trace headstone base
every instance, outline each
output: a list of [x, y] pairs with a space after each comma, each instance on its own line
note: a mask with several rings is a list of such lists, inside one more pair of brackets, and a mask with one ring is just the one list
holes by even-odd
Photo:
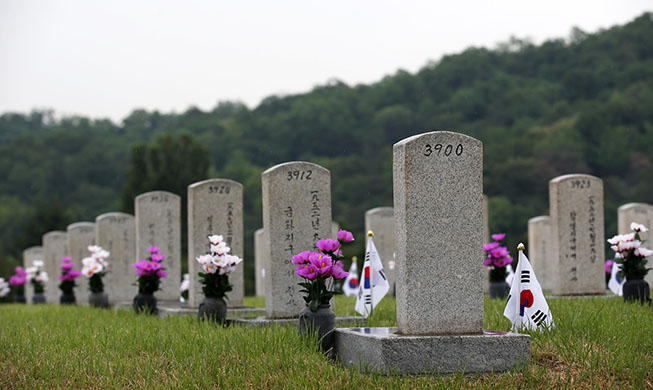
[[[258, 317], [254, 318], [229, 318], [228, 321], [230, 324], [245, 325], [252, 327], [261, 327], [277, 325], [284, 325], [299, 326], [298, 318], [273, 319], [269, 319], [265, 317]], [[366, 318], [355, 316], [337, 316], [335, 319], [335, 326], [361, 326], [365, 324]]]
[[336, 358], [348, 367], [356, 368], [363, 372], [377, 372], [384, 375], [392, 375], [396, 373], [402, 375], [433, 374], [452, 374], [458, 372], [469, 374], [497, 373], [514, 369], [520, 370], [530, 363], [530, 335], [491, 331], [473, 335], [451, 335], [429, 336], [399, 335], [396, 328], [344, 328], [336, 329], [334, 348]]
[[[247, 307], [233, 308], [227, 307], [227, 317], [254, 317], [259, 316], [266, 313], [264, 308]], [[196, 317], [198, 314], [198, 309], [196, 308], [194, 309], [186, 307], [159, 307], [159, 316], [163, 317], [170, 316], [195, 315]]]

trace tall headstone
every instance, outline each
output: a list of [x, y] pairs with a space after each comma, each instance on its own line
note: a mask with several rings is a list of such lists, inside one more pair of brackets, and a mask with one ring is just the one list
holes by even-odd
[[395, 242], [394, 219], [393, 207], [379, 207], [366, 211], [365, 216], [365, 232], [372, 230], [374, 233], [374, 243], [377, 250], [390, 286], [389, 294], [395, 295], [396, 266], [395, 255]]
[[[44, 260], [44, 254], [42, 246], [33, 246], [28, 248], [23, 251], [23, 267], [26, 269], [33, 266], [33, 260]], [[25, 286], [25, 292], [26, 302], [30, 303], [34, 293], [32, 285], [28, 282]]]
[[315, 241], [329, 237], [331, 233], [331, 210], [330, 171], [316, 164], [307, 162], [289, 162], [274, 166], [262, 173], [262, 198], [264, 239], [269, 249], [269, 270], [266, 270], [266, 312], [268, 318], [283, 318], [296, 317], [305, 304], [299, 292], [301, 288], [297, 285], [302, 279], [295, 274], [295, 268], [290, 261], [293, 255], [305, 250], [314, 250]]
[[138, 292], [138, 287], [136, 286], [137, 276], [132, 266], [136, 261], [135, 219], [133, 215], [119, 212], [111, 212], [96, 216], [96, 244], [110, 252], [109, 263], [109, 269], [104, 281], [106, 291], [111, 302], [130, 302]]
[[330, 238], [335, 239], [337, 238], [337, 234], [340, 230], [340, 225], [336, 221], [332, 221], [331, 228], [331, 234]]
[[[198, 307], [203, 297], [202, 288], [197, 275], [201, 270], [199, 264], [195, 259], [199, 256], [207, 253], [211, 249], [207, 236], [215, 234], [221, 235], [231, 249], [230, 253], [244, 259], [243, 228], [243, 185], [233, 180], [221, 179], [211, 179], [191, 184], [188, 188], [188, 268], [190, 277], [189, 290], [189, 307]], [[244, 260], [229, 276], [229, 281], [233, 286], [233, 290], [227, 294], [229, 307], [242, 307], [244, 294]]]
[[477, 264], [482, 256], [484, 226], [483, 221], [482, 143], [474, 138], [451, 132], [432, 132], [408, 138], [394, 145], [394, 161], [393, 168], [397, 271], [396, 293], [397, 301], [397, 321], [400, 333], [413, 335], [482, 333], [483, 313], [483, 292], [484, 274]]
[[44, 294], [48, 303], [58, 303], [60, 295], [59, 285], [60, 265], [62, 261], [62, 257], [68, 255], [68, 244], [67, 233], [62, 231], [52, 231], [43, 235], [42, 240], [42, 245], [44, 253], [44, 269], [47, 274], [49, 279], [45, 286]]
[[[483, 211], [484, 243], [490, 243], [489, 221], [488, 200], [487, 195], [483, 195]], [[483, 265], [483, 261], [486, 255], [483, 255], [481, 259], [480, 264], [485, 272], [486, 276], [483, 286], [484, 286], [484, 293], [489, 295], [489, 277], [490, 269], [486, 266]]]
[[569, 174], [552, 179], [549, 183], [550, 217], [551, 225], [551, 255], [555, 265], [554, 277], [555, 279], [552, 294], [560, 295], [605, 294], [604, 257], [604, 241], [603, 184], [601, 179], [590, 175], [580, 174]]
[[267, 264], [266, 255], [269, 251], [267, 245], [264, 241], [264, 232], [262, 228], [257, 230], [254, 235], [255, 259], [255, 280], [256, 296], [265, 297], [265, 283], [266, 273], [269, 267]]
[[[90, 222], [79, 222], [71, 224], [67, 227], [68, 247], [68, 256], [70, 256], [74, 264], [76, 269], [80, 270], [83, 268], [82, 259], [89, 256], [91, 254], [87, 247], [95, 244], [95, 224]], [[89, 288], [88, 277], [81, 276], [75, 280], [77, 285], [75, 292], [78, 304], [87, 304], [87, 299], [90, 293]], [[110, 269], [112, 257], [108, 257], [109, 267]], [[103, 282], [107, 283], [103, 278]]]
[[156, 246], [160, 248], [162, 254], [166, 256], [162, 264], [167, 272], [167, 277], [161, 280], [160, 290], [155, 295], [160, 300], [178, 301], [180, 294], [179, 289], [181, 281], [181, 199], [178, 195], [164, 191], [153, 191], [139, 195], [135, 199], [136, 249], [136, 259], [146, 259], [150, 254], [148, 250], [149, 246]]
[[[632, 232], [629, 225], [633, 222], [645, 225], [650, 230], [646, 232], [640, 233], [640, 238], [647, 241], [643, 246], [649, 249], [653, 248], [653, 234], [651, 234], [653, 227], [653, 205], [644, 203], [629, 203], [618, 207], [618, 233], [623, 234]], [[644, 279], [648, 282], [649, 286], [653, 286], [653, 270], [650, 270]], [[653, 268], [653, 259], [649, 258], [647, 265], [648, 268]]]
[[484, 305], [483, 290], [484, 271], [478, 266], [483, 244], [482, 154], [482, 142], [465, 135], [444, 131], [415, 135], [396, 143], [393, 148], [394, 225], [397, 266], [396, 295], [397, 328], [336, 328], [335, 355], [346, 364], [365, 371], [373, 370], [392, 375], [436, 373], [449, 374], [462, 370], [467, 373], [500, 372], [527, 364], [530, 356], [530, 339], [528, 335], [483, 330]]
[[548, 292], [552, 291], [555, 279], [555, 267], [554, 260], [551, 255], [551, 224], [549, 216], [538, 216], [528, 220], [528, 257], [535, 272], [538, 280], [543, 290]]

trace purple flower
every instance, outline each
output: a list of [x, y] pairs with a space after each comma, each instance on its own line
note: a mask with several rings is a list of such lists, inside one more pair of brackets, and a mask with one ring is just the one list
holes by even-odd
[[324, 239], [326, 240], [321, 240], [316, 243], [317, 248], [323, 252], [333, 252], [339, 249], [340, 247], [340, 242], [336, 240], [330, 239]]
[[314, 280], [317, 276], [317, 272], [311, 264], [305, 264], [303, 265], [297, 266], [297, 274], [302, 277], [310, 280]]
[[499, 247], [500, 243], [498, 242], [492, 242], [484, 245], [483, 248], [484, 251], [488, 252], [498, 247]]
[[20, 286], [25, 284], [26, 283], [26, 279], [24, 276], [18, 275], [14, 275], [10, 277], [10, 284], [13, 286]]
[[158, 253], [152, 253], [151, 256], [152, 261], [156, 262], [160, 262], [164, 260], [166, 256]]
[[348, 231], [344, 230], [340, 230], [337, 234], [337, 239], [345, 243], [353, 242], [354, 241], [354, 237], [352, 233]]
[[72, 262], [68, 262], [64, 261], [60, 266], [61, 270], [65, 272], [69, 271], [73, 268], [74, 264]]
[[71, 262], [72, 260], [72, 258], [68, 256], [63, 256], [62, 259], [63, 262]]
[[496, 241], [500, 241], [504, 239], [506, 235], [505, 233], [502, 233], [498, 234], [494, 234], [490, 237]]
[[69, 276], [74, 280], [76, 278], [82, 275], [81, 271], [73, 269], [66, 274]]
[[150, 246], [149, 245], [148, 250], [151, 254], [155, 254], [159, 253], [160, 250], [159, 247], [155, 246]]
[[606, 261], [604, 265], [604, 269], [606, 273], [611, 274], [612, 270], [612, 269], [614, 262], [612, 259], [610, 259]]
[[340, 261], [336, 261], [332, 268], [332, 274], [335, 279], [341, 279], [345, 278], [349, 275], [348, 272], [344, 271], [343, 267], [343, 263]]
[[307, 263], [309, 257], [312, 252], [310, 251], [304, 251], [292, 257], [292, 263], [296, 265]]
[[492, 265], [492, 258], [488, 257], [489, 258], [485, 258], [483, 264], [484, 266], [488, 266]]
[[333, 262], [330, 256], [320, 253], [316, 252], [309, 255], [309, 260], [311, 264], [318, 273], [322, 276], [326, 277], [330, 276], [331, 271], [331, 267]]
[[161, 269], [156, 272], [156, 274], [159, 278], [163, 278], [167, 277], [167, 273], [166, 271]]

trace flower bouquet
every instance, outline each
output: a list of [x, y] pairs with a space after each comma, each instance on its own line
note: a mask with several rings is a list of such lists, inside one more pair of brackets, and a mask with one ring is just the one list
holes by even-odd
[[79, 270], [73, 269], [74, 265], [71, 258], [67, 256], [62, 257], [62, 262], [60, 266], [62, 273], [59, 277], [60, 282], [59, 287], [62, 292], [60, 299], [60, 304], [74, 304], [76, 300], [74, 293], [74, 289], [76, 286], [75, 279], [83, 274]]
[[226, 313], [227, 307], [225, 299], [229, 299], [226, 294], [231, 291], [233, 286], [229, 282], [228, 274], [235, 270], [237, 265], [243, 260], [237, 256], [229, 254], [230, 250], [226, 243], [221, 235], [210, 235], [208, 238], [210, 245], [210, 252], [204, 255], [197, 257], [196, 260], [200, 263], [202, 271], [198, 273], [200, 283], [203, 284], [202, 291], [205, 297], [200, 303], [199, 308], [199, 317], [202, 319], [206, 317], [210, 320], [221, 322], [226, 318]]
[[490, 294], [491, 298], [504, 298], [508, 295], [510, 287], [506, 281], [506, 277], [508, 276], [507, 265], [512, 263], [513, 260], [506, 246], [501, 246], [501, 242], [505, 237], [505, 233], [501, 233], [492, 235], [493, 242], [488, 243], [483, 246], [483, 250], [487, 253], [483, 263], [482, 264], [490, 268], [489, 278], [490, 280]]
[[25, 292], [24, 287], [27, 282], [28, 278], [28, 274], [22, 267], [18, 266], [15, 269], [15, 275], [11, 276], [9, 281], [10, 285], [14, 287], [15, 292], [15, 296], [14, 301], [18, 303], [26, 303]]
[[331, 347], [333, 336], [333, 330], [335, 323], [335, 315], [330, 306], [330, 300], [337, 293], [329, 288], [335, 285], [335, 279], [343, 279], [348, 276], [348, 272], [344, 271], [342, 262], [336, 259], [342, 257], [342, 244], [354, 241], [353, 233], [345, 230], [340, 230], [337, 235], [337, 240], [329, 239], [321, 240], [316, 243], [317, 251], [304, 251], [292, 257], [292, 262], [296, 268], [296, 274], [304, 279], [299, 284], [303, 289], [299, 292], [304, 293], [303, 298], [307, 306], [299, 314], [299, 331], [302, 336], [306, 336], [309, 332], [316, 331], [323, 351], [327, 351]]
[[32, 298], [32, 303], [36, 304], [41, 303], [46, 303], [46, 299], [44, 294], [44, 290], [45, 284], [50, 280], [46, 272], [42, 270], [44, 263], [42, 260], [33, 260], [33, 266], [26, 269], [29, 281], [33, 287], [34, 291], [34, 294]]
[[92, 245], [87, 247], [91, 255], [83, 259], [82, 260], [83, 268], [81, 273], [89, 279], [89, 288], [91, 292], [89, 299], [89, 305], [96, 307], [109, 308], [109, 303], [108, 296], [104, 291], [104, 285], [102, 279], [105, 275], [108, 264], [106, 260], [111, 253], [96, 245]]
[[639, 233], [649, 231], [644, 225], [633, 222], [630, 227], [632, 232], [627, 234], [617, 235], [607, 240], [610, 245], [612, 250], [615, 251], [614, 262], [621, 265], [621, 269], [618, 273], [618, 276], [626, 280], [623, 286], [623, 296], [626, 301], [638, 300], [641, 302], [651, 301], [650, 297], [650, 286], [643, 279], [651, 268], [646, 268], [647, 259], [653, 252], [653, 251], [642, 246], [643, 242]]
[[138, 277], [137, 283], [139, 292], [135, 297], [133, 301], [133, 308], [139, 313], [144, 311], [153, 314], [157, 314], [157, 301], [153, 294], [160, 289], [160, 279], [167, 277], [167, 273], [161, 264], [165, 257], [157, 246], [150, 246], [148, 249], [150, 256], [146, 259], [142, 259], [132, 265], [136, 270]]
[[4, 278], [0, 278], [0, 302], [5, 302], [6, 297], [9, 295], [10, 291], [9, 283], [5, 281], [5, 279]]

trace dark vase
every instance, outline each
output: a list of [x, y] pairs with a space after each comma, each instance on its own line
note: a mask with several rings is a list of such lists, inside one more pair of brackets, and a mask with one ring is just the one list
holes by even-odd
[[14, 299], [14, 302], [17, 303], [26, 303], [26, 297], [23, 295], [16, 295]]
[[324, 353], [331, 349], [333, 343], [335, 323], [335, 314], [328, 303], [319, 306], [317, 312], [312, 312], [308, 305], [300, 311], [299, 318], [299, 332], [303, 339], [313, 332], [317, 332], [317, 336], [320, 343], [321, 348]]
[[94, 293], [89, 294], [89, 302], [90, 306], [98, 308], [109, 308], [109, 301], [108, 296], [106, 292], [98, 292]]
[[35, 293], [32, 298], [32, 303], [35, 304], [45, 304], [46, 302], [46, 298], [44, 294], [42, 293]]
[[60, 297], [60, 304], [75, 304], [76, 302], [76, 298], [74, 294], [75, 293], [63, 293]]
[[226, 301], [222, 298], [209, 297], [205, 297], [200, 303], [199, 308], [199, 316], [200, 320], [208, 319], [210, 321], [221, 323], [225, 321], [227, 313], [227, 305]]
[[158, 314], [157, 301], [156, 297], [152, 294], [139, 293], [133, 298], [133, 306], [134, 310], [138, 313], [153, 314]]
[[489, 287], [490, 297], [495, 298], [504, 299], [509, 294], [510, 288], [509, 284], [504, 281], [498, 282], [490, 281]]
[[623, 295], [624, 301], [629, 302], [639, 301], [641, 304], [651, 301], [650, 296], [650, 287], [646, 281], [641, 277], [637, 278], [627, 279], [623, 285]]

